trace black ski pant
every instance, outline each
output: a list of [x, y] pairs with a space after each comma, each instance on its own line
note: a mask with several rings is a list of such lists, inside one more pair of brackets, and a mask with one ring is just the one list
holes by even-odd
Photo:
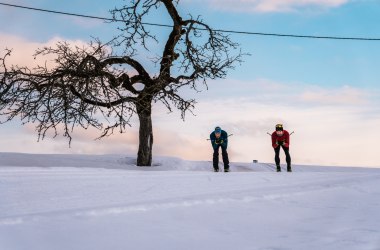
[[219, 148], [223, 149], [222, 150], [222, 157], [224, 165], [224, 169], [229, 169], [229, 161], [228, 157], [227, 148], [221, 145], [218, 145], [218, 146], [214, 148], [213, 159], [213, 165], [214, 169], [219, 169], [218, 165], [219, 161]]
[[288, 168], [291, 167], [291, 158], [289, 152], [289, 148], [282, 145], [280, 145], [275, 148], [274, 147], [275, 155], [275, 160], [276, 166], [279, 166], [280, 164], [280, 157], [279, 157], [281, 146], [284, 151], [286, 156], [286, 160]]

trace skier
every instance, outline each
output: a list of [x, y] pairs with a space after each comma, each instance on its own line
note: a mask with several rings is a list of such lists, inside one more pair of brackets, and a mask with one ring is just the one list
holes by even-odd
[[210, 134], [210, 138], [212, 146], [214, 150], [213, 157], [213, 163], [214, 171], [217, 172], [219, 171], [219, 165], [218, 167], [219, 159], [219, 148], [223, 149], [222, 150], [222, 155], [224, 166], [224, 172], [229, 172], [229, 162], [227, 150], [228, 141], [228, 137], [227, 132], [223, 130], [218, 126], [217, 126], [214, 131]]
[[290, 158], [289, 150], [290, 140], [288, 131], [284, 130], [282, 124], [277, 124], [275, 127], [275, 132], [273, 132], [271, 136], [272, 142], [272, 147], [274, 148], [275, 154], [275, 160], [277, 171], [277, 172], [281, 172], [280, 163], [280, 157], [279, 157], [281, 146], [284, 151], [286, 156], [287, 168], [287, 172], [292, 172], [291, 165], [291, 156]]

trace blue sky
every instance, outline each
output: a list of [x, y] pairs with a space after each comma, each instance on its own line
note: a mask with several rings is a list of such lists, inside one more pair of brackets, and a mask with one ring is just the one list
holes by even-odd
[[[377, 143], [380, 137], [376, 132], [380, 126], [380, 89], [379, 85], [380, 73], [380, 41], [354, 41], [292, 38], [231, 34], [234, 41], [240, 43], [243, 51], [252, 54], [244, 58], [244, 62], [229, 73], [226, 79], [209, 82], [209, 89], [197, 94], [185, 90], [185, 95], [193, 96], [199, 101], [195, 111], [196, 116], [188, 115], [183, 123], [177, 111], [170, 114], [161, 106], [155, 106], [153, 117], [155, 132], [154, 154], [168, 155], [197, 160], [211, 160], [212, 150], [206, 139], [213, 128], [218, 125], [235, 135], [230, 140], [229, 150], [232, 161], [250, 161], [254, 159], [266, 162], [273, 162], [273, 153], [267, 132], [272, 132], [275, 124], [281, 121], [289, 131], [295, 131], [290, 145], [294, 164], [346, 165], [379, 166]], [[201, 15], [205, 22], [218, 29], [272, 33], [325, 36], [336, 36], [380, 38], [380, 2], [368, 0], [251, 0], [244, 1], [227, 0], [184, 0], [179, 3], [180, 14]], [[0, 28], [0, 48], [14, 48], [12, 63], [35, 64], [31, 55], [34, 49], [63, 40], [81, 44], [90, 40], [92, 36], [107, 40], [117, 33], [116, 26], [95, 20], [51, 14], [0, 6], [0, 15], [7, 23]], [[38, 143], [32, 125], [20, 126], [17, 121], [0, 126], [0, 133], [3, 141], [0, 145], [0, 151], [9, 151], [43, 153], [136, 153], [138, 121], [135, 120], [132, 128], [123, 135], [115, 135], [100, 142], [93, 140], [97, 135], [95, 130], [86, 134], [78, 132], [70, 149], [63, 138], [49, 139]], [[124, 1], [70, 0], [62, 2], [42, 0], [29, 1], [17, 0], [8, 3], [40, 8], [105, 17], [109, 16], [108, 10], [121, 5]], [[151, 20], [160, 23], [170, 24], [170, 19], [160, 10]], [[149, 53], [143, 51], [139, 57], [148, 64]], [[160, 35], [169, 32], [164, 28], [151, 28]], [[161, 45], [157, 44], [153, 47], [159, 50]]]

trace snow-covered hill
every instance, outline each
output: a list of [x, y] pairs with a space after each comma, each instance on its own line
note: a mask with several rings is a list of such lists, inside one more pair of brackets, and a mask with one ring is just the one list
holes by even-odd
[[135, 167], [135, 158], [118, 155], [40, 155], [9, 153], [0, 153], [0, 250], [59, 250], [78, 249], [82, 250], [169, 249], [264, 249], [380, 249], [380, 169], [309, 166], [293, 166], [294, 173], [273, 172], [273, 164], [257, 163], [231, 163], [231, 173], [214, 173], [210, 162], [195, 162], [167, 157], [154, 158], [154, 166], [149, 168]]

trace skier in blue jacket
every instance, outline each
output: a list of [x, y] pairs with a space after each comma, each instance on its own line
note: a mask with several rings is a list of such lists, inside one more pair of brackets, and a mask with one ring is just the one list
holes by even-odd
[[228, 141], [228, 137], [227, 132], [223, 130], [218, 126], [215, 129], [210, 135], [210, 138], [212, 146], [214, 150], [213, 157], [213, 163], [214, 171], [217, 172], [219, 171], [219, 165], [218, 167], [219, 159], [219, 148], [223, 149], [222, 150], [222, 155], [224, 166], [224, 172], [229, 172], [229, 162], [227, 150]]

